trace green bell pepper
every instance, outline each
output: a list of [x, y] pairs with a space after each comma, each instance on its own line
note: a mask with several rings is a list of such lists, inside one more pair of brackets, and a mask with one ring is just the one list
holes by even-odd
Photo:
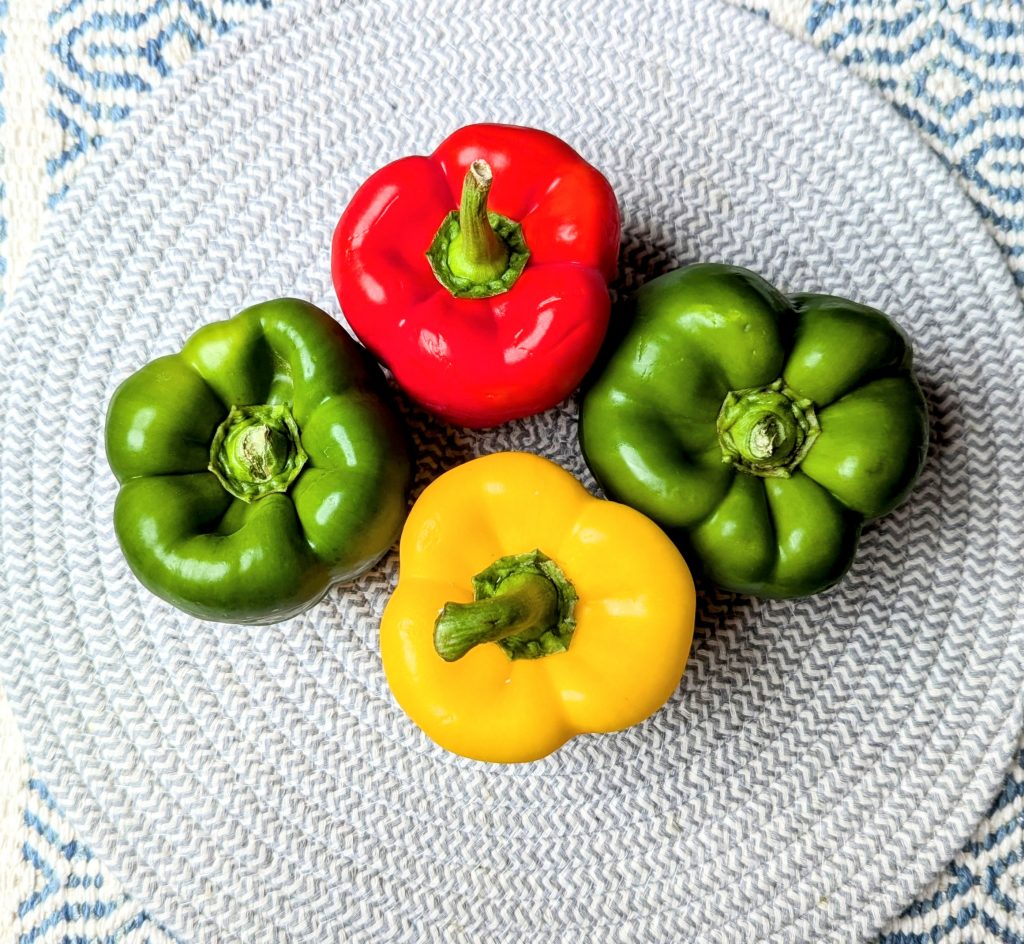
[[411, 471], [405, 434], [385, 395], [382, 374], [361, 348], [329, 315], [305, 301], [281, 299], [253, 306], [235, 317], [204, 326], [190, 337], [179, 354], [157, 358], [126, 379], [114, 392], [106, 418], [107, 461], [121, 485], [114, 511], [114, 529], [129, 567], [150, 591], [196, 617], [229, 622], [270, 622], [292, 616], [318, 601], [332, 584], [352, 578], [372, 566], [391, 547], [405, 518]]
[[838, 297], [806, 294], [786, 297], [753, 272], [722, 264], [697, 264], [647, 282], [635, 296], [635, 317], [583, 400], [580, 430], [582, 450], [593, 473], [611, 496], [641, 510], [665, 527], [711, 580], [727, 589], [767, 597], [792, 597], [818, 592], [837, 582], [852, 564], [863, 520], [887, 513], [906, 497], [922, 467], [929, 439], [924, 397], [912, 373], [912, 349], [905, 335], [884, 313]]

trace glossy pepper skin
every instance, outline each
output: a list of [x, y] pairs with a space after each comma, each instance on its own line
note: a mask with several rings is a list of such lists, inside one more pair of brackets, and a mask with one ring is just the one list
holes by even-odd
[[[540, 759], [578, 733], [615, 731], [636, 724], [660, 708], [678, 684], [687, 660], [694, 624], [694, 588], [688, 568], [675, 546], [654, 523], [628, 506], [594, 498], [566, 471], [542, 457], [521, 453], [497, 453], [469, 462], [442, 475], [423, 492], [410, 513], [400, 544], [400, 581], [381, 619], [381, 646], [385, 675], [400, 706], [439, 746], [472, 759], [509, 763]], [[482, 577], [483, 600], [474, 601], [474, 577]]]
[[815, 593], [836, 583], [852, 564], [863, 520], [888, 513], [906, 497], [921, 469], [928, 444], [927, 406], [912, 372], [912, 347], [904, 334], [884, 313], [838, 297], [806, 294], [785, 297], [753, 272], [721, 264], [699, 264], [668, 273], [643, 286], [635, 298], [635, 317], [623, 339], [583, 399], [580, 434], [586, 460], [608, 493], [646, 513], [667, 528], [713, 581], [728, 589], [764, 597], [791, 597]]
[[205, 325], [189, 338], [180, 353], [156, 358], [126, 379], [116, 390], [109, 405], [106, 426], [106, 457], [121, 486], [115, 505], [114, 528], [130, 569], [150, 591], [196, 617], [227, 622], [270, 622], [290, 617], [318, 601], [332, 584], [356, 576], [377, 561], [395, 541], [405, 515], [410, 466], [403, 429], [385, 397], [380, 369], [329, 315], [305, 301], [281, 299], [253, 306], [233, 318]]
[[[429, 156], [404, 157], [377, 171], [361, 186], [342, 215], [333, 237], [332, 264], [334, 283], [346, 320], [362, 342], [391, 370], [400, 386], [430, 411], [450, 423], [479, 429], [548, 409], [572, 393], [596, 356], [607, 328], [610, 306], [607, 284], [616, 273], [620, 226], [616, 197], [606, 179], [568, 145], [545, 131], [482, 123], [457, 130]], [[496, 212], [519, 231], [508, 239], [492, 239]], [[461, 228], [462, 244], [456, 261], [449, 236]]]

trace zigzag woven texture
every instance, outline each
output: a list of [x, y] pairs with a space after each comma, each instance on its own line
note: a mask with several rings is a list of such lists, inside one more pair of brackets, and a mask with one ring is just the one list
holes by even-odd
[[[470, 27], [430, 27], [426, 53], [393, 24], [427, 13], [420, 3], [283, 11], [244, 43], [227, 38], [196, 80], [162, 96], [180, 102], [173, 121], [156, 129], [147, 108], [134, 141], [114, 140], [66, 208], [75, 232], [55, 237], [8, 316], [3, 388], [30, 391], [27, 466], [1, 465], [4, 559], [18, 559], [7, 587], [32, 588], [13, 602], [21, 637], [3, 642], [2, 669], [36, 757], [98, 850], [186, 940], [315, 940], [344, 925], [356, 939], [437, 940], [570, 939], [586, 930], [597, 939], [846, 940], [874, 929], [934, 871], [993, 793], [1019, 723], [1020, 672], [1018, 442], [998, 429], [1020, 413], [1019, 311], [963, 205], [905, 131], [832, 71], [716, 7], [683, 5], [670, 24], [639, 0], [610, 16], [596, 0], [567, 12], [537, 0], [510, 42], [539, 85], [523, 88], [488, 79], [496, 113], [560, 127], [612, 175], [629, 221], [623, 286], [678, 261], [717, 255], [756, 267], [789, 286], [829, 285], [896, 311], [913, 331], [935, 421], [936, 447], [915, 502], [870, 532], [849, 586], [818, 601], [773, 606], [710, 598], [683, 693], [643, 730], [581, 742], [534, 770], [494, 772], [436, 755], [392, 707], [374, 653], [374, 617], [393, 580], [394, 562], [309, 618], [272, 631], [219, 631], [181, 619], [136, 591], [109, 537], [110, 486], [98, 442], [102, 409], [121, 364], [171, 349], [200, 319], [297, 286], [336, 312], [325, 277], [325, 234], [354, 184], [380, 160], [439, 139], [448, 127], [478, 115], [438, 101], [422, 81], [399, 84], [382, 100], [380, 74], [423, 76]], [[91, 939], [167, 939], [69, 835], [39, 782], [25, 820], [45, 883], [22, 917], [27, 941], [88, 918]], [[1020, 793], [1007, 786], [992, 829], [889, 934], [888, 941], [936, 940], [976, 921], [948, 907], [990, 879], [1011, 942], [1015, 889], [998, 884], [1019, 857]], [[584, 475], [573, 441], [574, 408], [570, 405], [502, 434], [451, 438], [414, 412], [425, 481], [464, 456], [508, 446], [551, 454]], [[52, 430], [73, 389], [84, 425]], [[638, 83], [667, 88], [666, 101], [637, 104]], [[715, 129], [702, 141], [680, 140], [676, 126]], [[627, 44], [636, 21], [652, 24], [639, 49]], [[776, 90], [772, 103], [749, 97], [754, 84]], [[85, 429], [88, 461], [66, 462], [80, 444]], [[572, 105], [543, 89], [577, 89]], [[561, 40], [557, 64], [543, 44]], [[55, 578], [43, 562], [67, 561]], [[46, 705], [68, 706], [56, 722]], [[45, 385], [31, 373], [49, 363]]]
[[[913, 4], [895, 4], [885, 0], [843, 0], [839, 2], [808, 2], [804, 0], [746, 0], [745, 5], [761, 10], [868, 80], [905, 116], [940, 155], [969, 194], [1005, 256], [1024, 294], [1024, 16], [1017, 0], [966, 4], [935, 0]], [[61, 126], [63, 145], [45, 156], [50, 205], [56, 205], [91, 153], [146, 93], [197, 50], [232, 27], [271, 7], [271, 0], [76, 0], [54, 8], [51, 18], [53, 57], [47, 79], [53, 90], [47, 117]], [[0, 214], [0, 278], [7, 264], [2, 251], [8, 221]], [[0, 0], [0, 24], [9, 1]]]

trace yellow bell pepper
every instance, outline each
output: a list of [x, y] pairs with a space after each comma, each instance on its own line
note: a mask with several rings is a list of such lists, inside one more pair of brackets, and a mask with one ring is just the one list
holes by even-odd
[[595, 498], [569, 473], [546, 459], [525, 453], [498, 453], [474, 460], [443, 474], [424, 491], [409, 514], [400, 542], [400, 580], [381, 620], [381, 648], [385, 674], [399, 705], [430, 738], [446, 749], [476, 760], [511, 763], [542, 758], [579, 733], [616, 731], [642, 721], [661, 707], [678, 685], [687, 660], [694, 627], [695, 593], [691, 574], [676, 547], [654, 523], [628, 506]]

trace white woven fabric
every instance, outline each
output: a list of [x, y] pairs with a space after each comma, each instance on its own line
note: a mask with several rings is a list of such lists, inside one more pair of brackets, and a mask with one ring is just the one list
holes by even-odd
[[13, 935], [8, 939], [8, 931], [13, 929], [19, 906], [31, 893], [33, 876], [30, 869], [22, 865], [22, 853], [24, 841], [23, 816], [28, 770], [23, 744], [4, 694], [0, 689], [0, 944], [14, 944]]
[[[100, 855], [188, 941], [330, 940], [346, 930], [354, 940], [573, 940], [846, 941], [879, 927], [958, 847], [994, 792], [1020, 727], [1023, 630], [1019, 605], [1022, 336], [1011, 281], [963, 196], [910, 132], [849, 77], [735, 11], [694, 0], [667, 14], [645, 0], [521, 3], [513, 16], [502, 5], [380, 1], [346, 7], [324, 2], [280, 11], [220, 44], [197, 67], [158, 92], [129, 131], [102, 149], [7, 314], [2, 329], [0, 387], [24, 446], [0, 456], [3, 598], [21, 632], [0, 637], [0, 668], [41, 770]], [[331, 228], [353, 187], [383, 160], [430, 147], [456, 125], [486, 116], [556, 129], [608, 173], [621, 198], [626, 227], [624, 287], [678, 262], [719, 257], [754, 267], [790, 289], [834, 289], [891, 310], [912, 332], [934, 415], [935, 444], [923, 482], [909, 505], [869, 530], [851, 578], [830, 595], [782, 605], [709, 597], [682, 692], [648, 724], [617, 736], [582, 739], [538, 765], [496, 770], [449, 757], [427, 743], [392, 704], [378, 666], [375, 620], [394, 579], [394, 560], [298, 621], [256, 631], [190, 622], [143, 593], [126, 572], [109, 528], [114, 486], [102, 456], [102, 414], [113, 385], [150, 356], [173, 350], [196, 325], [273, 294], [301, 293], [333, 309], [326, 256]], [[492, 434], [444, 432], [415, 413], [423, 482], [465, 456], [510, 446], [551, 454], [582, 476], [571, 405]], [[486, 16], [503, 17], [503, 55], [496, 61]]]
[[50, 185], [46, 172], [46, 155], [61, 151], [61, 128], [54, 122], [46, 120], [48, 84], [46, 80], [47, 52], [50, 39], [47, 18], [49, 12], [46, 5], [32, 0], [16, 0], [7, 11], [5, 30], [13, 40], [3, 45], [3, 119], [0, 123], [0, 154], [5, 163], [15, 161], [21, 172], [3, 174], [6, 186], [0, 196], [0, 217], [4, 219], [4, 238], [12, 221], [15, 228], [14, 238], [5, 238], [1, 241], [4, 261], [0, 274], [0, 298], [8, 298], [31, 253], [39, 242]]

